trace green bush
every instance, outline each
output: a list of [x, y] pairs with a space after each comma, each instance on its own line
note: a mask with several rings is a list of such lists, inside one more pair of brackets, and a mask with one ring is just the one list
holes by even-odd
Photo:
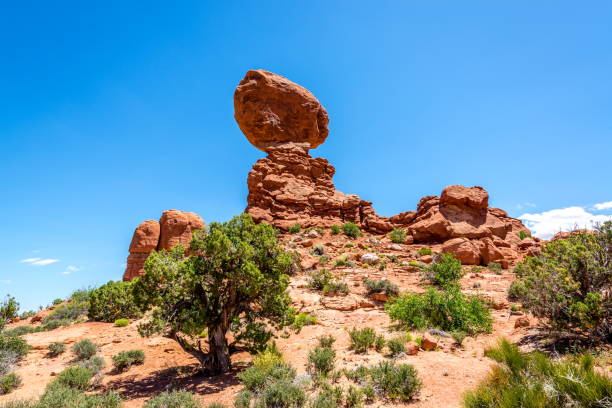
[[387, 343], [384, 336], [382, 335], [377, 335], [374, 342], [374, 347], [377, 352], [381, 352]]
[[341, 227], [337, 225], [332, 225], [330, 229], [331, 229], [331, 234], [334, 235], [338, 235], [341, 231]]
[[384, 361], [377, 366], [370, 369], [370, 374], [375, 388], [379, 389], [384, 396], [393, 400], [398, 399], [402, 401], [410, 401], [417, 395], [422, 387], [422, 383], [418, 376], [417, 370], [412, 365], [406, 364], [395, 364], [394, 362]]
[[324, 335], [320, 337], [319, 338], [319, 347], [326, 347], [331, 348], [336, 340], [332, 335]]
[[334, 369], [335, 363], [335, 358], [336, 354], [334, 350], [330, 347], [317, 347], [311, 351], [308, 356], [308, 369], [310, 372], [326, 376]]
[[418, 250], [417, 253], [419, 256], [432, 255], [433, 253], [432, 249], [428, 247], [423, 247]]
[[391, 356], [396, 357], [401, 354], [405, 352], [405, 342], [406, 342], [405, 338], [400, 337], [396, 337], [387, 341], [387, 346], [389, 350]]
[[367, 328], [359, 329], [354, 328], [349, 331], [349, 335], [351, 343], [349, 347], [357, 353], [364, 353], [375, 345], [376, 339], [376, 333], [372, 328], [368, 327]]
[[292, 327], [297, 330], [301, 330], [304, 326], [309, 325], [313, 325], [317, 323], [317, 318], [308, 314], [309, 313], [300, 313], [295, 316], [295, 318], [294, 322], [292, 326]]
[[56, 357], [62, 354], [66, 351], [66, 345], [62, 342], [54, 342], [50, 344], [49, 344], [48, 348], [49, 352], [49, 356], [54, 357]]
[[541, 353], [522, 354], [516, 346], [503, 339], [497, 348], [487, 351], [486, 355], [500, 364], [490, 371], [489, 377], [475, 389], [465, 393], [463, 407], [468, 408], [512, 408], [516, 407], [527, 408], [560, 407], [609, 407], [612, 390], [612, 380], [604, 374], [596, 371], [593, 366], [594, 361], [592, 355], [584, 355], [570, 359], [560, 359], [556, 361]]
[[57, 298], [53, 300], [52, 304], [55, 306], [60, 304], [63, 303], [64, 300], [60, 298]]
[[283, 380], [277, 381], [271, 383], [262, 390], [258, 407], [267, 408], [296, 408], [303, 407], [306, 401], [306, 395], [303, 389], [288, 381]]
[[90, 382], [94, 374], [93, 370], [82, 366], [77, 365], [68, 367], [58, 374], [57, 376], [53, 381], [60, 385], [67, 387], [76, 389], [81, 390], [87, 390], [90, 386]]
[[307, 283], [308, 288], [322, 291], [324, 287], [335, 279], [332, 273], [326, 269], [320, 269], [322, 270], [314, 271], [310, 274], [310, 278], [308, 284]]
[[592, 340], [612, 339], [612, 293], [610, 289], [612, 283], [612, 222], [609, 221], [601, 225], [596, 226], [594, 234], [584, 232], [572, 235], [569, 238], [550, 242], [544, 245], [539, 257], [528, 257], [517, 265], [514, 270], [518, 278], [512, 285], [509, 292], [510, 299], [520, 301], [525, 309], [540, 318], [545, 318], [552, 327], [561, 331], [588, 336]]
[[91, 320], [109, 322], [113, 322], [118, 319], [123, 318], [136, 318], [141, 316], [135, 300], [133, 292], [133, 288], [137, 280], [128, 282], [118, 281], [111, 281], [92, 291], [89, 300], [88, 316]]
[[456, 330], [450, 333], [452, 338], [454, 339], [457, 344], [457, 345], [461, 346], [463, 345], [463, 341], [467, 335], [465, 332]]
[[28, 408], [119, 408], [123, 405], [121, 397], [117, 393], [102, 394], [98, 395], [94, 394], [86, 394], [81, 390], [74, 388], [68, 387], [57, 382], [53, 381], [49, 385], [39, 402]]
[[272, 363], [269, 367], [255, 366], [250, 367], [238, 374], [238, 377], [242, 382], [246, 389], [251, 391], [258, 392], [262, 390], [266, 384], [272, 380], [279, 380], [294, 381], [296, 374], [295, 370], [289, 365], [282, 361], [278, 361]]
[[346, 392], [345, 405], [348, 408], [357, 408], [362, 407], [364, 398], [364, 394], [362, 390], [357, 388], [350, 384]]
[[443, 253], [430, 265], [424, 269], [424, 276], [434, 284], [441, 287], [456, 286], [459, 280], [463, 275], [461, 265], [461, 264], [452, 253]]
[[531, 237], [531, 234], [528, 232], [524, 230], [520, 230], [517, 234], [518, 238], [521, 240]]
[[370, 403], [375, 399], [376, 393], [372, 385], [368, 384], [361, 388], [362, 393], [366, 402]]
[[47, 331], [56, 329], [60, 327], [68, 326], [74, 323], [74, 320], [68, 319], [69, 318], [65, 318], [63, 319], [54, 319], [48, 320], [48, 321], [37, 328], [38, 330], [36, 331]]
[[117, 372], [122, 372], [128, 369], [133, 365], [143, 365], [145, 358], [145, 353], [141, 350], [130, 350], [128, 351], [124, 351], [117, 354], [112, 357], [114, 367]]
[[129, 325], [129, 319], [123, 318], [115, 320], [114, 325], [117, 327], [125, 327]]
[[350, 292], [349, 291], [348, 285], [344, 282], [339, 280], [332, 280], [332, 281], [325, 285], [322, 290], [324, 294], [328, 295], [337, 294], [346, 295]]
[[299, 224], [295, 224], [289, 228], [289, 233], [294, 234], [299, 233], [301, 229], [301, 225]]
[[[63, 325], [68, 325], [63, 323], [69, 321], [71, 323], [83, 317], [87, 314], [89, 307], [89, 297], [91, 293], [92, 289], [82, 289], [74, 292], [67, 301], [59, 305], [43, 319], [42, 324], [53, 324], [54, 322], [61, 321]], [[47, 326], [55, 328], [60, 326]]]
[[6, 329], [1, 332], [1, 335], [10, 336], [21, 336], [25, 334], [33, 333], [41, 331], [40, 328], [31, 326], [27, 326], [23, 325], [25, 326], [18, 326], [11, 329]]
[[201, 404], [197, 400], [194, 395], [186, 391], [180, 390], [163, 392], [157, 396], [145, 402], [143, 408], [201, 408]]
[[15, 336], [0, 335], [0, 352], [10, 352], [14, 353], [17, 358], [20, 359], [26, 355], [29, 351], [30, 347], [25, 340], [19, 337]]
[[91, 341], [87, 339], [78, 342], [73, 345], [72, 350], [76, 356], [78, 360], [84, 360], [88, 359], [92, 357], [96, 354], [97, 350], [97, 346]]
[[502, 266], [500, 263], [494, 262], [492, 262], [487, 265], [487, 267], [488, 269], [496, 274], [501, 274], [502, 270]]
[[359, 227], [354, 223], [352, 222], [348, 222], [342, 225], [342, 230], [344, 234], [348, 237], [352, 238], [356, 238], [360, 236], [361, 234]]
[[319, 243], [320, 244], [315, 244], [311, 252], [312, 255], [321, 256], [325, 254], [325, 247], [324, 245]]
[[22, 384], [21, 377], [12, 371], [11, 373], [5, 375], [0, 378], [0, 395], [9, 393], [20, 386]]
[[0, 303], [0, 330], [5, 323], [10, 321], [18, 316], [19, 304], [13, 296], [7, 295], [5, 299]]
[[406, 239], [407, 236], [406, 231], [400, 228], [394, 228], [392, 232], [389, 235], [390, 238], [392, 242], [397, 243], [404, 243]]
[[367, 279], [363, 281], [368, 291], [368, 294], [380, 293], [384, 293], [388, 296], [396, 296], [399, 294], [399, 290], [398, 286], [389, 281], [385, 279], [381, 280], [376, 280], [378, 281], [372, 280]]
[[94, 356], [86, 360], [81, 361], [78, 366], [80, 366], [87, 369], [91, 371], [94, 375], [99, 373], [106, 365], [105, 361], [104, 361], [103, 357], [99, 356]]
[[399, 328], [406, 329], [424, 329], [432, 327], [447, 331], [459, 330], [471, 334], [490, 331], [492, 327], [492, 320], [490, 316], [490, 311], [483, 300], [477, 296], [468, 296], [463, 294], [458, 287], [442, 291], [430, 287], [424, 294], [405, 294], [394, 298], [386, 304], [385, 308], [392, 321], [396, 322]]

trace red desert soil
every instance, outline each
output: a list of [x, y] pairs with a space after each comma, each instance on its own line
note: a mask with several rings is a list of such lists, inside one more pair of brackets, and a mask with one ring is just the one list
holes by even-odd
[[[16, 399], [35, 398], [42, 394], [46, 385], [54, 376], [71, 363], [73, 356], [71, 350], [56, 358], [48, 358], [46, 349], [51, 342], [64, 341], [69, 351], [74, 342], [89, 338], [99, 346], [99, 353], [107, 363], [97, 390], [116, 390], [122, 394], [127, 408], [141, 407], [146, 400], [167, 389], [182, 388], [196, 393], [204, 403], [221, 402], [230, 406], [241, 385], [235, 374], [249, 363], [250, 357], [246, 352], [233, 355], [234, 372], [214, 379], [192, 374], [197, 370], [196, 361], [182, 350], [176, 343], [163, 337], [141, 338], [136, 329], [137, 322], [132, 322], [128, 327], [118, 328], [109, 323], [86, 322], [63, 328], [23, 336], [33, 348], [16, 370], [23, 380], [23, 385], [12, 393], [0, 397], [0, 403]], [[308, 351], [316, 344], [318, 336], [329, 334], [336, 336], [337, 368], [352, 368], [360, 364], [373, 364], [387, 358], [374, 351], [359, 355], [350, 350], [347, 330], [353, 328], [370, 327], [389, 338], [399, 335], [390, 328], [390, 321], [383, 309], [383, 303], [374, 301], [365, 296], [363, 278], [388, 279], [397, 284], [402, 291], [422, 291], [427, 284], [421, 281], [419, 271], [407, 263], [418, 258], [416, 252], [422, 245], [392, 245], [388, 238], [366, 234], [355, 241], [326, 232], [322, 237], [291, 235], [283, 236], [285, 244], [303, 254], [305, 264], [314, 262], [318, 257], [308, 255], [314, 244], [322, 243], [331, 261], [327, 267], [347, 281], [352, 294], [344, 297], [327, 297], [306, 288], [308, 271], [293, 277], [290, 290], [296, 310], [317, 316], [318, 324], [304, 327], [298, 334], [293, 330], [288, 338], [277, 338], [277, 344], [287, 360], [303, 374]], [[473, 274], [467, 266], [466, 274], [462, 281], [463, 291], [471, 293], [478, 292], [491, 298], [497, 310], [493, 310], [494, 325], [492, 333], [465, 339], [463, 348], [455, 347], [451, 339], [439, 338], [440, 349], [433, 351], [421, 351], [416, 355], [397, 358], [399, 362], [413, 364], [418, 370], [424, 386], [419, 398], [410, 404], [395, 404], [379, 400], [368, 406], [377, 407], [411, 406], [424, 408], [459, 407], [464, 391], [472, 388], [485, 377], [493, 362], [482, 355], [484, 350], [502, 336], [516, 342], [537, 327], [515, 328], [517, 316], [510, 313], [506, 292], [514, 276], [506, 269], [499, 275], [485, 269]], [[130, 349], [142, 349], [146, 356], [145, 364], [118, 374], [113, 372], [111, 358], [116, 353]], [[387, 267], [382, 272], [376, 267], [360, 265], [359, 256], [368, 252], [387, 255]], [[354, 268], [332, 268], [333, 258], [345, 253], [357, 260]], [[389, 262], [388, 255], [398, 256], [398, 263]], [[354, 247], [344, 247], [349, 241], [355, 243]]]

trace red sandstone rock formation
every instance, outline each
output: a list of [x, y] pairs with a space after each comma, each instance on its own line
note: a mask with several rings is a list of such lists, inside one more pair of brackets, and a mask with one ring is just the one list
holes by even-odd
[[144, 274], [144, 264], [149, 254], [154, 250], [170, 249], [178, 244], [182, 244], [188, 247], [191, 240], [192, 232], [198, 229], [203, 229], [205, 225], [200, 216], [194, 213], [175, 210], [168, 210], [163, 213], [160, 221], [150, 220], [145, 221], [138, 226], [135, 231], [129, 249], [130, 253], [127, 259], [127, 266], [123, 276], [123, 281], [128, 281]]
[[249, 71], [237, 87], [234, 96], [235, 118], [240, 128], [250, 142], [259, 149], [269, 152], [272, 147], [288, 143], [296, 143], [301, 144], [307, 148], [315, 148], [326, 140], [328, 133], [328, 116], [326, 111], [316, 98], [307, 90], [283, 77], [264, 70]]

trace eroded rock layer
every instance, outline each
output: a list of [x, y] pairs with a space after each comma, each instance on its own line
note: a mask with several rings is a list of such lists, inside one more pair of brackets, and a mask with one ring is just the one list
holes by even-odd
[[175, 210], [166, 210], [162, 215], [159, 222], [154, 220], [148, 220], [143, 222], [135, 229], [129, 250], [126, 269], [123, 276], [123, 281], [128, 281], [144, 274], [144, 264], [149, 254], [154, 250], [160, 250], [164, 249], [168, 250], [178, 244], [182, 244], [188, 247], [194, 230], [203, 229], [205, 225], [201, 217], [194, 213]]

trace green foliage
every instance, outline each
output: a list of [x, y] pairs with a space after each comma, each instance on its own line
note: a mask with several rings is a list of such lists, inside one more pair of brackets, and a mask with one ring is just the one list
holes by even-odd
[[319, 346], [322, 347], [326, 347], [331, 348], [336, 340], [332, 335], [324, 335], [320, 337], [319, 338]]
[[301, 330], [304, 326], [309, 325], [313, 325], [317, 323], [317, 318], [307, 313], [300, 313], [296, 315], [295, 314], [295, 318], [292, 327], [297, 330]]
[[474, 390], [467, 392], [464, 396], [464, 408], [505, 408], [590, 407], [595, 408], [608, 406], [612, 392], [612, 380], [604, 374], [597, 372], [593, 366], [593, 356], [585, 355], [570, 359], [553, 360], [542, 353], [522, 354], [516, 346], [503, 339], [497, 348], [488, 351], [486, 355], [501, 364], [492, 369], [488, 377]]
[[377, 352], [381, 352], [385, 346], [386, 345], [386, 341], [383, 335], [377, 335], [374, 342], [374, 347]]
[[269, 382], [281, 380], [288, 381], [294, 381], [296, 374], [295, 370], [289, 365], [282, 361], [275, 361], [269, 367], [253, 365], [237, 375], [242, 382], [246, 389], [256, 392], [260, 392]]
[[346, 283], [339, 280], [329, 271], [325, 269], [321, 269], [310, 274], [310, 279], [308, 283], [308, 287], [315, 290], [319, 290], [326, 294], [349, 294], [349, 289]]
[[368, 294], [380, 293], [384, 293], [388, 296], [396, 296], [399, 294], [399, 290], [398, 286], [389, 281], [385, 279], [381, 280], [373, 280], [365, 279], [364, 284], [368, 290]]
[[531, 235], [528, 231], [522, 230], [520, 230], [517, 234], [518, 238], [521, 240], [531, 237]]
[[459, 346], [462, 346], [463, 342], [463, 341], [467, 335], [465, 332], [458, 330], [457, 330], [450, 332], [451, 336]]
[[402, 401], [410, 401], [417, 395], [422, 387], [422, 383], [415, 368], [411, 365], [407, 364], [395, 364], [394, 362], [384, 361], [377, 366], [370, 369], [370, 374], [375, 388], [379, 389], [384, 396], [393, 400], [398, 399]]
[[30, 347], [25, 340], [19, 337], [15, 336], [0, 335], [0, 352], [7, 352], [12, 353], [19, 359], [25, 356], [29, 351]]
[[72, 350], [76, 356], [78, 360], [85, 360], [90, 358], [94, 356], [97, 351], [97, 346], [90, 340], [86, 339], [78, 342], [73, 345]]
[[192, 393], [181, 390], [175, 390], [173, 391], [163, 392], [157, 396], [149, 400], [144, 404], [143, 408], [201, 408], [201, 405]]
[[88, 368], [78, 365], [68, 367], [58, 374], [53, 381], [58, 384], [66, 387], [73, 388], [79, 390], [87, 390], [90, 386], [90, 382], [95, 372]]
[[8, 322], [18, 316], [19, 304], [14, 297], [7, 294], [5, 299], [0, 303], [0, 330], [4, 324]]
[[115, 320], [114, 325], [117, 327], [125, 327], [129, 325], [129, 319], [124, 318], [120, 318], [120, 319]]
[[[194, 355], [199, 355], [204, 363], [202, 370], [212, 374], [228, 371], [231, 365], [226, 335], [231, 332], [236, 342], [252, 351], [261, 350], [272, 337], [274, 332], [293, 323], [294, 319], [291, 301], [286, 291], [289, 281], [288, 273], [293, 270], [296, 260], [292, 253], [284, 250], [278, 243], [276, 230], [270, 225], [265, 223], [255, 224], [250, 214], [242, 214], [225, 223], [211, 223], [206, 231], [195, 231], [190, 246], [191, 256], [186, 256], [184, 247], [178, 245], [169, 252], [163, 251], [150, 254], [145, 264], [146, 274], [135, 283], [135, 294], [139, 305], [144, 308], [153, 308], [147, 321], [139, 327], [141, 334], [172, 333], [175, 340], [186, 350]], [[204, 328], [208, 328], [208, 351], [203, 352], [197, 336]]]
[[267, 408], [299, 408], [303, 407], [306, 400], [306, 395], [303, 389], [296, 385], [287, 381], [282, 380], [278, 381], [272, 382], [263, 389], [260, 395], [258, 407]]
[[344, 234], [348, 237], [352, 238], [356, 238], [360, 236], [361, 232], [359, 228], [355, 223], [351, 222], [346, 223], [342, 225], [342, 230]]
[[364, 394], [362, 390], [357, 388], [350, 384], [346, 392], [345, 405], [348, 408], [357, 408], [362, 407], [364, 398]]
[[339, 294], [344, 295], [348, 295], [349, 291], [348, 285], [344, 282], [339, 280], [333, 280], [323, 287], [323, 293], [327, 295]]
[[332, 225], [330, 229], [331, 229], [331, 234], [334, 235], [338, 235], [341, 231], [341, 227], [337, 225]]
[[66, 345], [62, 342], [54, 342], [48, 345], [49, 354], [48, 352], [49, 356], [54, 357], [56, 357], [62, 354], [66, 351]]
[[246, 389], [239, 394], [235, 402], [235, 407], [249, 408], [251, 400], [255, 400], [255, 406], [259, 408], [267, 408], [302, 407], [307, 399], [304, 390], [297, 385], [293, 385], [296, 375], [295, 370], [287, 364], [281, 361], [277, 361], [266, 367], [262, 365], [254, 365], [238, 374], [238, 378], [242, 381]]
[[43, 330], [51, 330], [61, 326], [65, 326], [71, 324], [79, 319], [83, 318], [88, 311], [89, 307], [89, 300], [92, 289], [81, 289], [72, 293], [69, 299], [55, 308], [52, 312], [43, 319]]
[[500, 263], [494, 262], [492, 262], [487, 265], [487, 267], [488, 269], [498, 275], [502, 273], [502, 266]]
[[418, 250], [417, 253], [419, 256], [432, 255], [433, 253], [432, 249], [428, 247], [423, 247]]
[[21, 377], [12, 371], [11, 373], [5, 375], [0, 378], [0, 395], [9, 393], [20, 386], [22, 384]]
[[136, 304], [133, 293], [133, 288], [136, 283], [137, 279], [128, 282], [118, 281], [111, 281], [93, 290], [90, 295], [89, 302], [88, 316], [91, 320], [109, 322], [113, 322], [118, 319], [123, 318], [136, 318], [140, 316], [140, 312]]
[[538, 257], [528, 257], [517, 265], [514, 270], [518, 278], [510, 288], [509, 297], [522, 303], [523, 307], [538, 317], [547, 319], [551, 326], [558, 330], [588, 335], [592, 340], [606, 339], [610, 340], [612, 333], [612, 293], [612, 223], [610, 221], [596, 227], [594, 234], [584, 232], [572, 235], [569, 238], [546, 243]]
[[299, 233], [301, 229], [301, 225], [299, 224], [295, 224], [289, 228], [289, 233], [294, 234]]
[[19, 326], [9, 329], [7, 329], [3, 330], [1, 334], [7, 336], [21, 336], [25, 334], [33, 333], [41, 331], [39, 327], [27, 326], [23, 325], [25, 326]]
[[396, 357], [401, 354], [405, 352], [405, 347], [406, 339], [403, 337], [396, 337], [387, 341], [387, 346], [389, 350], [391, 356]]
[[311, 351], [308, 356], [308, 370], [314, 373], [326, 376], [334, 369], [335, 363], [335, 358], [336, 354], [334, 350], [330, 347], [317, 347]]
[[371, 403], [375, 398], [376, 394], [374, 389], [372, 385], [368, 384], [361, 388], [362, 393], [366, 402]]
[[444, 288], [451, 286], [458, 286], [459, 279], [463, 276], [461, 264], [452, 253], [443, 253], [431, 264], [424, 269], [424, 276], [434, 284]]
[[492, 320], [490, 316], [490, 311], [483, 300], [477, 296], [465, 296], [456, 286], [444, 291], [440, 291], [430, 287], [424, 294], [405, 294], [395, 298], [386, 304], [386, 310], [392, 321], [396, 322], [399, 327], [405, 329], [423, 329], [432, 327], [447, 331], [459, 330], [471, 334], [490, 331], [492, 327]]
[[145, 353], [141, 350], [131, 350], [127, 351], [123, 351], [117, 354], [112, 357], [113, 365], [117, 372], [121, 372], [125, 371], [134, 365], [140, 365], [144, 364], [145, 358]]
[[55, 306], [60, 304], [63, 303], [64, 300], [60, 298], [57, 298], [53, 300], [52, 304]]
[[97, 394], [86, 394], [81, 390], [63, 385], [55, 381], [52, 381], [41, 398], [38, 403], [28, 406], [28, 408], [120, 408], [122, 405], [122, 399], [118, 394], [114, 393], [95, 395]]
[[349, 347], [357, 353], [364, 353], [375, 345], [376, 339], [376, 334], [374, 330], [369, 327], [365, 327], [367, 328], [359, 329], [354, 328], [349, 331], [349, 335], [351, 343]]
[[319, 256], [321, 256], [325, 254], [325, 247], [324, 245], [319, 243], [320, 244], [315, 244], [312, 249], [311, 254]]
[[105, 361], [104, 361], [103, 357], [99, 356], [94, 356], [90, 358], [79, 363], [79, 366], [90, 370], [94, 375], [99, 373], [106, 365]]
[[393, 243], [404, 243], [406, 239], [407, 236], [406, 231], [400, 228], [394, 228], [392, 232], [388, 233], [390, 238]]

